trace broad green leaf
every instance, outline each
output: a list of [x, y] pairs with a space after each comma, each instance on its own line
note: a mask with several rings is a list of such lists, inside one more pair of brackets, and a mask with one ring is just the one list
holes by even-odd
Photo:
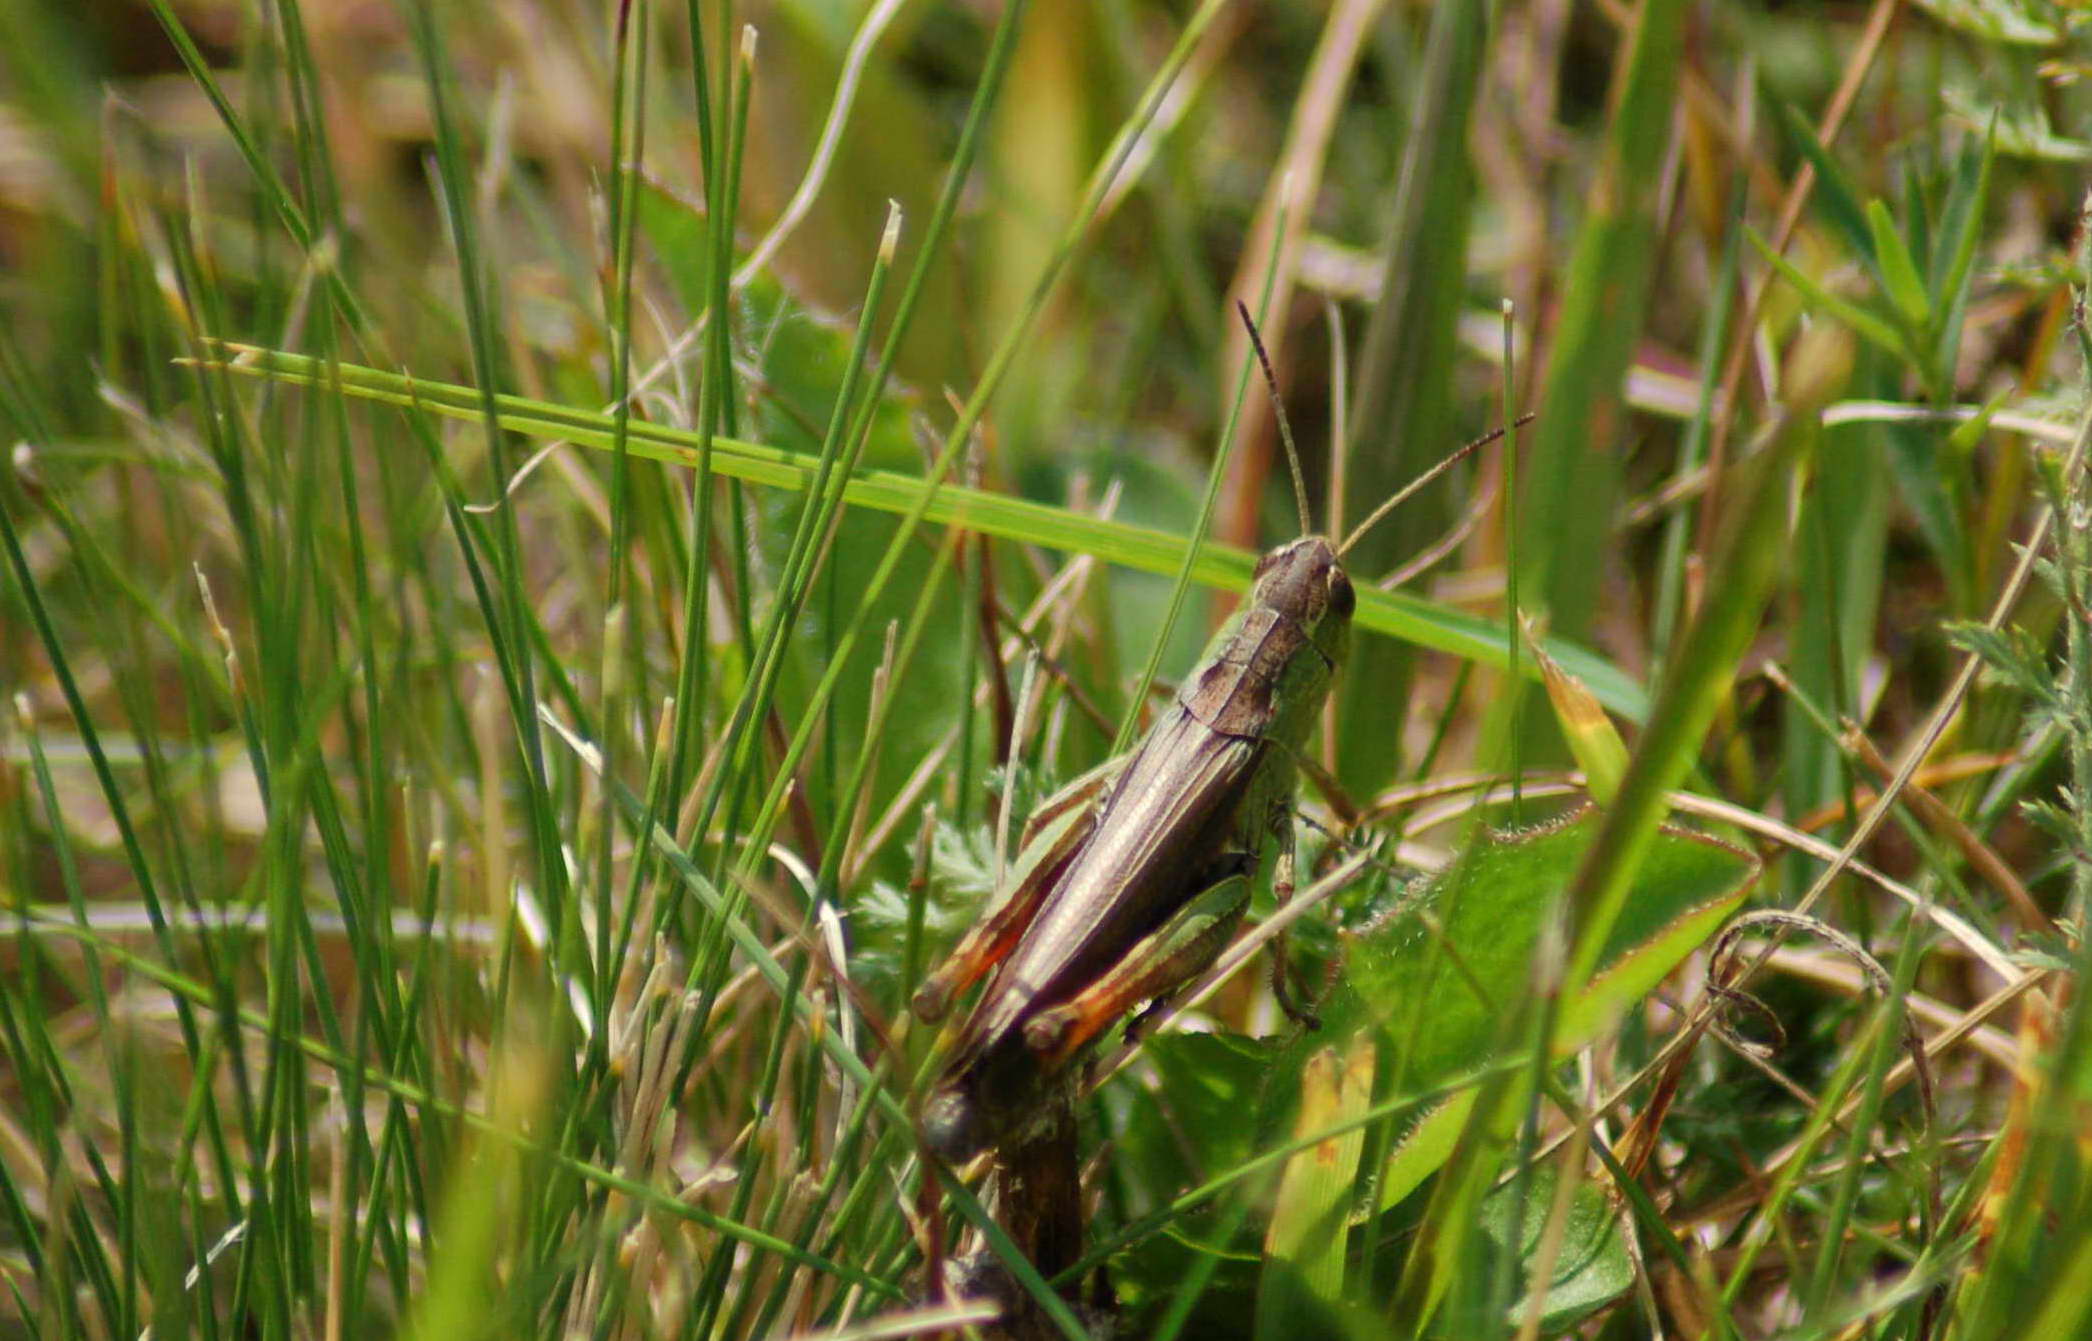
[[2063, 31], [2054, 19], [2055, 4], [2030, 4], [2023, 0], [1918, 0], [1919, 6], [1945, 25], [1986, 40], [2028, 46], [2050, 46], [2062, 41]]
[[1173, 1191], [1192, 1181], [1206, 1179], [1219, 1169], [1247, 1160], [1257, 1150], [1256, 1109], [1276, 1053], [1270, 1043], [1230, 1034], [1171, 1033], [1151, 1040], [1141, 1056], [1156, 1071], [1160, 1083], [1152, 1090], [1139, 1086], [1114, 1087], [1105, 1092], [1125, 1104], [1109, 1117], [1123, 1173], [1136, 1181], [1136, 1190]]
[[[1219, 1178], [1263, 1150], [1315, 1134], [1297, 1122], [1304, 1069], [1310, 1054], [1370, 1039], [1377, 1056], [1379, 1098], [1440, 1091], [1509, 1057], [1499, 1033], [1517, 995], [1530, 987], [1540, 937], [1601, 821], [1599, 812], [1587, 809], [1551, 826], [1484, 837], [1452, 870], [1416, 883], [1390, 915], [1346, 937], [1340, 980], [1321, 1004], [1322, 1029], [1277, 1045], [1229, 1036], [1169, 1033], [1148, 1041], [1142, 1058], [1159, 1073], [1156, 1086], [1108, 1085], [1102, 1096], [1118, 1146], [1127, 1195], [1143, 1210], [1188, 1184]], [[1660, 831], [1588, 988], [1562, 1010], [1556, 1050], [1563, 1055], [1590, 1041], [1712, 935], [1740, 904], [1759, 868], [1751, 853], [1701, 834], [1667, 826]], [[1475, 1089], [1457, 1088], [1441, 1101], [1397, 1119], [1400, 1129], [1381, 1163], [1377, 1196], [1360, 1210], [1392, 1207], [1444, 1162], [1474, 1101]], [[1183, 1266], [1181, 1241], [1198, 1236], [1179, 1223], [1174, 1246], [1149, 1237], [1134, 1254], [1137, 1275], [1155, 1284]], [[1253, 1258], [1259, 1241], [1245, 1236], [1200, 1248]], [[1245, 1088], [1254, 1074], [1261, 1104]]]
[[1913, 259], [1884, 203], [1876, 198], [1867, 205], [1867, 217], [1879, 273], [1886, 293], [1899, 312], [1913, 329], [1923, 329], [1928, 315], [1928, 302], [1923, 283]]
[[1833, 294], [1773, 250], [1756, 231], [1746, 227], [1747, 236], [1767, 262], [1798, 291], [1808, 305], [1833, 318], [1900, 360], [1908, 360], [1910, 356], [1901, 333], [1883, 319], [1852, 302]]
[[637, 224], [674, 287], [686, 312], [706, 311], [710, 294], [709, 264], [710, 252], [706, 242], [707, 224], [703, 215], [652, 181], [642, 180], [637, 197]]
[[1858, 187], [1842, 165], [1824, 149], [1816, 131], [1797, 107], [1767, 91], [1789, 141], [1816, 171], [1816, 184], [1811, 196], [1811, 206], [1830, 220], [1849, 249], [1858, 257], [1871, 257], [1872, 239]]
[[[1760, 867], [1750, 852], [1711, 836], [1669, 826], [1660, 831], [1587, 989], [1565, 1007], [1556, 1042], [1558, 1051], [1569, 1052], [1594, 1038], [1647, 993], [1721, 926], [1742, 902]], [[1588, 812], [1576, 822], [1574, 832], [1587, 823], [1595, 830], [1597, 813]]]
[[[1559, 1335], [1632, 1289], [1634, 1274], [1617, 1216], [1598, 1187], [1586, 1182], [1574, 1188], [1561, 1242], [1546, 1280], [1538, 1330], [1541, 1335]], [[1559, 1174], [1553, 1165], [1543, 1165], [1525, 1183], [1521, 1199], [1515, 1186], [1505, 1186], [1483, 1201], [1481, 1227], [1499, 1251], [1514, 1253], [1526, 1297], [1532, 1290], [1531, 1274], [1556, 1192]], [[1508, 1322], [1522, 1325], [1529, 1305], [1525, 1297], [1513, 1306]]]
[[[1377, 1031], [1389, 1073], [1389, 1093], [1419, 1092], [1472, 1071], [1503, 1053], [1501, 1026], [1534, 978], [1533, 961], [1543, 933], [1600, 823], [1599, 811], [1587, 810], [1553, 826], [1488, 837], [1447, 872], [1420, 889], [1406, 914], [1349, 939], [1342, 985], [1324, 1009], [1323, 1043], [1364, 1028]], [[1758, 869], [1753, 855], [1703, 835], [1667, 827], [1659, 833], [1586, 991], [1563, 1005], [1555, 1049], [1564, 1055], [1585, 1044], [1665, 976], [1736, 909]], [[1472, 1102], [1470, 1089], [1407, 1122], [1382, 1169], [1378, 1205], [1393, 1206], [1444, 1161]]]
[[[1291, 1157], [1282, 1176], [1265, 1241], [1266, 1272], [1260, 1282], [1257, 1306], [1257, 1336], [1280, 1339], [1295, 1334], [1294, 1325], [1303, 1310], [1334, 1310], [1342, 1301], [1356, 1175], [1367, 1135], [1363, 1126], [1352, 1126]], [[1376, 1052], [1370, 1035], [1360, 1034], [1341, 1050], [1333, 1047], [1318, 1049], [1303, 1068], [1295, 1134], [1302, 1138], [1337, 1127], [1362, 1115], [1370, 1104]]]

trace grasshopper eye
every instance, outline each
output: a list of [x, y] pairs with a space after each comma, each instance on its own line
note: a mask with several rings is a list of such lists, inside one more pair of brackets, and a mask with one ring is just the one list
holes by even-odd
[[1328, 600], [1330, 609], [1339, 616], [1347, 618], [1353, 614], [1356, 602], [1354, 589], [1346, 574], [1339, 568], [1331, 568], [1329, 576]]
[[1279, 557], [1279, 551], [1275, 549], [1264, 552], [1259, 558], [1254, 568], [1253, 579], [1260, 579], [1272, 568]]

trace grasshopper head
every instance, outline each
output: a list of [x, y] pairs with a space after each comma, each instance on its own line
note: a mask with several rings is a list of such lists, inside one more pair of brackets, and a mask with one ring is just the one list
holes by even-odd
[[1326, 537], [1309, 535], [1267, 552], [1257, 564], [1250, 604], [1274, 610], [1299, 624], [1333, 666], [1341, 662], [1348, 646], [1348, 632], [1357, 599], [1333, 543]]

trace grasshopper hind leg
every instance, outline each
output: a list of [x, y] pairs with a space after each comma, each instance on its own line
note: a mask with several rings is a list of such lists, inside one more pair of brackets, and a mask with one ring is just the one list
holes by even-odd
[[1123, 767], [1123, 760], [1114, 760], [1075, 779], [1041, 804], [1027, 825], [1020, 857], [996, 903], [966, 934], [942, 964], [919, 985], [910, 1002], [916, 1016], [926, 1023], [937, 1023], [948, 1013], [953, 999], [1000, 963], [1023, 937], [1061, 873], [1096, 829], [1096, 805], [1109, 783]]
[[953, 999], [1003, 960], [1020, 941], [1053, 888], [1055, 881], [1094, 829], [1094, 813], [1084, 811], [1067, 814], [1029, 849], [998, 905], [971, 928], [943, 964], [919, 985], [910, 1003], [917, 1017], [927, 1023], [937, 1023], [948, 1011]]
[[1233, 936], [1249, 903], [1251, 879], [1238, 863], [1231, 873], [1207, 886], [1153, 932], [1136, 943], [1097, 980], [1064, 1003], [1039, 1012], [1024, 1025], [1025, 1042], [1042, 1063], [1051, 1067], [1067, 1059], [1138, 1003], [1165, 997], [1209, 967]]

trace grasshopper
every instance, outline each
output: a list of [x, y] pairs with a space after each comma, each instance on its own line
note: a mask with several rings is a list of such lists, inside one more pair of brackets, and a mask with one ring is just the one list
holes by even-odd
[[930, 1149], [953, 1163], [1022, 1136], [1040, 1083], [1137, 1003], [1164, 997], [1206, 968], [1231, 939], [1245, 912], [1267, 838], [1280, 844], [1274, 884], [1281, 900], [1291, 893], [1295, 761], [1347, 649], [1356, 596], [1331, 539], [1311, 534], [1272, 551], [1259, 562], [1250, 598], [1217, 634], [1168, 707], [1130, 754], [1087, 773], [1041, 804], [1028, 823], [1007, 894], [914, 994], [913, 1009], [927, 1023], [942, 1018], [955, 994], [997, 970], [963, 1027], [922, 1112], [922, 1130]]
[[[1028, 821], [1004, 894], [913, 995], [913, 1010], [927, 1024], [944, 1019], [957, 995], [993, 973], [965, 1022], [942, 1041], [945, 1057], [921, 1109], [919, 1127], [930, 1151], [960, 1164], [984, 1149], [1021, 1147], [1064, 1118], [1045, 1097], [1063, 1082], [1070, 1059], [1138, 1003], [1163, 999], [1212, 964], [1242, 921], [1267, 844], [1277, 845], [1274, 890], [1281, 903], [1292, 894], [1295, 872], [1292, 827], [1298, 757], [1347, 651], [1356, 597], [1341, 557], [1351, 543], [1408, 496], [1489, 437], [1457, 451], [1381, 506], [1342, 543], [1308, 533], [1263, 555], [1247, 600], [1214, 638], [1165, 711], [1131, 752], [1080, 777], [1041, 804]], [[1298, 488], [1299, 469], [1281, 409], [1280, 425]], [[1269, 380], [1270, 366], [1245, 309], [1253, 343]], [[1274, 980], [1285, 1004], [1283, 957]]]

